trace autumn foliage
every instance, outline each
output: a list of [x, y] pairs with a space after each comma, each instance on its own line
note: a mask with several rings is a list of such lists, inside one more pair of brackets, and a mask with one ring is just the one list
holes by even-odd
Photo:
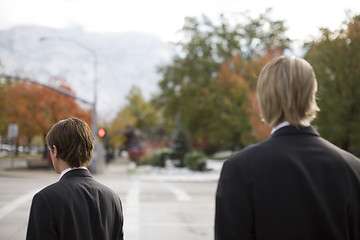
[[[76, 100], [51, 89], [31, 83], [25, 82], [17, 82], [10, 86], [5, 93], [4, 100], [4, 115], [5, 113], [7, 123], [17, 123], [19, 127], [19, 135], [27, 137], [29, 142], [34, 135], [45, 135], [52, 125], [62, 119], [69, 117], [78, 117], [85, 120], [90, 126], [92, 110], [86, 110], [80, 107]], [[63, 79], [55, 78], [51, 80], [50, 84], [55, 85], [60, 88], [69, 92], [72, 92], [71, 88], [67, 85]]]
[[[262, 140], [267, 138], [270, 134], [271, 128], [266, 125], [261, 121], [259, 105], [258, 105], [256, 93], [256, 83], [258, 75], [267, 62], [278, 56], [282, 55], [281, 49], [277, 49], [270, 50], [266, 50], [263, 55], [255, 54], [253, 58], [247, 59], [237, 55], [232, 56], [229, 60], [224, 62], [217, 74], [219, 80], [218, 83], [219, 87], [225, 90], [222, 95], [224, 98], [229, 99], [229, 104], [235, 104], [235, 99], [242, 95], [246, 96], [240, 101], [247, 106], [245, 111], [247, 114], [246, 118], [249, 122], [251, 126], [251, 136], [257, 140]], [[239, 108], [239, 105], [233, 107]]]

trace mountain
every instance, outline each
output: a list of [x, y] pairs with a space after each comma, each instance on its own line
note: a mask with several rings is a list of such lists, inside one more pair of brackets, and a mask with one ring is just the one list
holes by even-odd
[[[148, 99], [158, 90], [157, 83], [161, 77], [157, 72], [157, 67], [169, 63], [174, 53], [170, 44], [163, 42], [160, 38], [153, 34], [137, 32], [109, 33], [93, 33], [85, 32], [80, 28], [58, 29], [36, 26], [19, 26], [14, 28], [0, 31], [0, 59], [2, 66], [1, 72], [12, 75], [31, 78], [45, 84], [53, 77], [60, 77], [65, 79], [79, 98], [92, 102], [94, 98], [94, 76], [97, 71], [97, 97], [98, 101], [97, 108], [100, 121], [110, 121], [125, 103], [125, 97], [131, 87], [135, 85], [141, 88], [144, 97]], [[98, 64], [94, 64], [94, 54]]]

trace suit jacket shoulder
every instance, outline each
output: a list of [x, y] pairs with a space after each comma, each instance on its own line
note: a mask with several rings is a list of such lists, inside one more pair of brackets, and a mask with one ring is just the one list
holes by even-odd
[[258, 168], [258, 165], [279, 164], [287, 164], [297, 160], [308, 162], [316, 158], [319, 163], [327, 160], [320, 157], [322, 154], [335, 163], [347, 165], [360, 175], [360, 163], [359, 159], [350, 153], [343, 150], [321, 137], [313, 127], [299, 128], [289, 126], [280, 129], [264, 141], [252, 145], [240, 151], [227, 160], [231, 165], [245, 167], [249, 167], [253, 166]]

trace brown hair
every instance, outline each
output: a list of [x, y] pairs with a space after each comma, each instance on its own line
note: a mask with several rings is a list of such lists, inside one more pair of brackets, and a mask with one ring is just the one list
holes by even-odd
[[315, 94], [317, 90], [317, 84], [315, 74], [310, 64], [303, 59], [294, 57], [282, 56], [274, 59], [265, 65], [260, 74], [257, 85], [257, 96], [263, 121], [271, 127], [274, 127], [283, 121], [288, 121], [292, 125], [297, 127], [304, 126], [304, 121], [310, 122], [316, 117], [316, 113], [319, 109], [316, 103]]
[[69, 167], [74, 167], [87, 166], [92, 158], [92, 153], [94, 146], [94, 138], [91, 130], [87, 123], [80, 119], [76, 118], [67, 118], [69, 119], [62, 120], [52, 126], [46, 137], [46, 142], [53, 152], [53, 144], [57, 147], [58, 154], [57, 155], [58, 157], [68, 163]]

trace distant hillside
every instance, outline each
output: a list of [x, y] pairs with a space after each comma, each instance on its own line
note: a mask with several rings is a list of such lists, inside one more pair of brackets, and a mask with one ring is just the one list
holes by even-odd
[[[157, 83], [160, 78], [156, 71], [157, 66], [170, 62], [173, 52], [170, 45], [160, 40], [156, 35], [137, 32], [114, 33], [110, 34], [89, 33], [76, 28], [63, 30], [36, 26], [22, 26], [11, 29], [0, 31], [0, 60], [4, 68], [4, 73], [29, 77], [45, 83], [52, 77], [57, 76], [65, 78], [79, 97], [92, 101], [93, 97], [93, 83], [94, 75], [93, 58], [90, 52], [81, 47], [86, 46], [96, 52], [98, 65], [98, 103], [99, 119], [105, 121], [110, 120], [125, 102], [125, 96], [133, 85], [139, 86], [146, 98], [157, 91]], [[48, 38], [42, 42], [40, 38]]]

